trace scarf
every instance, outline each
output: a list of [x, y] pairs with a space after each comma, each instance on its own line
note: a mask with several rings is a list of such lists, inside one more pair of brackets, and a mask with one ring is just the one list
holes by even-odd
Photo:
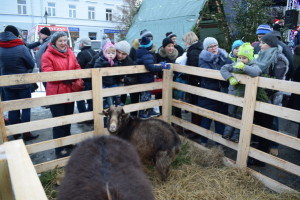
[[268, 49], [264, 51], [259, 52], [258, 57], [255, 61], [254, 59], [255, 64], [258, 65], [262, 72], [262, 74], [268, 74], [269, 70], [270, 67], [275, 66], [276, 63], [278, 59], [278, 55], [282, 52], [282, 48], [279, 46], [277, 47], [273, 47]]
[[67, 52], [67, 48], [66, 48], [63, 50], [59, 49], [54, 45], [52, 43], [52, 47], [56, 49], [58, 51], [62, 53], [66, 53]]
[[17, 39], [8, 41], [3, 42], [5, 41], [0, 41], [0, 47], [5, 48], [16, 47], [14, 46], [24, 45], [23, 41], [20, 39]]

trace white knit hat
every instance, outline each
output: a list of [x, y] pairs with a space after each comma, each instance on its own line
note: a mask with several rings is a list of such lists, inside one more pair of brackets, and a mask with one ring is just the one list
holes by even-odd
[[215, 44], [218, 45], [218, 41], [214, 38], [212, 37], [208, 37], [204, 39], [203, 43], [203, 47], [206, 51], [207, 49], [211, 44]]
[[130, 54], [131, 47], [129, 43], [127, 41], [123, 40], [124, 41], [117, 42], [115, 45], [116, 49], [124, 52], [128, 55]]

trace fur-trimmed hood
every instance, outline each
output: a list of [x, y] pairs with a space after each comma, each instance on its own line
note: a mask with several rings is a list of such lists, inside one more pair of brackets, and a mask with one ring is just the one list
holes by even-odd
[[158, 52], [159, 56], [163, 58], [167, 58], [171, 60], [174, 60], [175, 61], [178, 56], [178, 51], [175, 47], [173, 51], [173, 52], [170, 53], [166, 52], [165, 48], [161, 47], [158, 49]]
[[225, 61], [228, 57], [228, 53], [223, 49], [219, 48], [218, 50], [218, 54], [214, 54], [210, 52], [209, 52], [206, 50], [202, 50], [199, 56], [199, 59], [201, 59], [206, 62], [210, 62], [214, 64], [218, 63], [219, 60]]

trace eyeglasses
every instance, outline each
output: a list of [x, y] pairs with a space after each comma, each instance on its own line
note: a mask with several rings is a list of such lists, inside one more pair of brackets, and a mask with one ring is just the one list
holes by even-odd
[[218, 47], [218, 45], [212, 45], [206, 48], [211, 49]]

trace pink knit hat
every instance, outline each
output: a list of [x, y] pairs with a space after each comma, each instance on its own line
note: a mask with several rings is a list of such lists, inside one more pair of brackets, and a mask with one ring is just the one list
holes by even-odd
[[106, 52], [106, 51], [108, 48], [112, 48], [116, 49], [114, 45], [115, 44], [113, 44], [109, 41], [103, 46], [102, 50], [104, 57], [107, 58], [111, 66], [115, 63], [114, 62], [113, 59], [115, 58], [108, 58]]

